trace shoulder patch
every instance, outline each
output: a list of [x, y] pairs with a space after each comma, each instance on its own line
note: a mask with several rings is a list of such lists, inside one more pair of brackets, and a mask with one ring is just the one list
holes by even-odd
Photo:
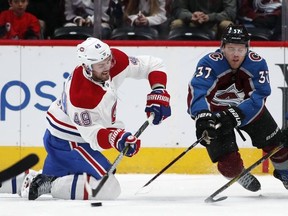
[[223, 59], [223, 54], [219, 52], [213, 52], [215, 53], [211, 53], [207, 56], [214, 61], [224, 60]]
[[101, 101], [106, 92], [99, 86], [85, 78], [83, 74], [83, 67], [79, 67], [75, 69], [71, 82], [70, 90], [69, 95], [70, 93], [70, 100], [73, 106], [82, 108], [87, 109], [92, 109], [96, 107]]
[[249, 59], [252, 61], [258, 62], [262, 60], [262, 57], [256, 53], [252, 51], [251, 50], [248, 54]]

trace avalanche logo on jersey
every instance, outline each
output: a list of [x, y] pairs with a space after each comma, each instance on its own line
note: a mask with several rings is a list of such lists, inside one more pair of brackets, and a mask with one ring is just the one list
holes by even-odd
[[236, 87], [235, 84], [233, 84], [224, 90], [218, 90], [215, 94], [212, 100], [212, 103], [216, 105], [220, 105], [219, 104], [223, 105], [232, 106], [236, 106], [241, 103], [244, 99], [244, 93], [243, 91], [239, 91]]

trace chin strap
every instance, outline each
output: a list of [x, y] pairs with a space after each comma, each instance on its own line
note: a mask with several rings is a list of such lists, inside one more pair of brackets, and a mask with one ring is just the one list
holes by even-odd
[[83, 69], [85, 73], [88, 78], [92, 78], [93, 73], [92, 72], [92, 71], [89, 67], [84, 64], [82, 64]]

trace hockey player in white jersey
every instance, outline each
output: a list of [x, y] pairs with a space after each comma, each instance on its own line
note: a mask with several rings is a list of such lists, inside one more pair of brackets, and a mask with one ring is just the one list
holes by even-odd
[[[44, 136], [44, 143], [47, 153], [42, 174], [38, 174], [33, 180], [29, 189], [29, 200], [34, 200], [43, 194], [51, 193], [54, 198], [71, 199], [95, 199], [89, 195], [85, 188], [85, 181], [83, 173], [88, 173], [88, 180], [92, 188], [96, 187], [100, 180], [110, 168], [111, 164], [101, 151], [106, 149], [115, 148], [120, 151], [127, 145], [131, 145], [125, 156], [131, 157], [136, 154], [140, 147], [140, 140], [124, 129], [124, 125], [120, 123], [116, 117], [117, 95], [117, 90], [126, 78], [148, 79], [152, 91], [148, 94], [145, 111], [147, 116], [154, 115], [153, 124], [158, 125], [163, 120], [171, 115], [170, 102], [170, 96], [166, 89], [167, 78], [165, 67], [161, 59], [150, 56], [139, 56], [131, 57], [117, 49], [111, 48], [105, 43], [95, 38], [89, 38], [77, 46], [77, 53], [80, 63], [66, 80], [62, 96], [52, 103], [47, 113], [47, 120], [48, 126]], [[97, 199], [116, 199], [120, 193], [120, 185], [113, 174], [98, 194]]]

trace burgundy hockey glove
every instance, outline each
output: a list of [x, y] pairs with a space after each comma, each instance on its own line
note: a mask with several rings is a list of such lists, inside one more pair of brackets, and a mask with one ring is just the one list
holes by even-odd
[[216, 114], [217, 118], [217, 122], [221, 123], [220, 128], [224, 134], [228, 133], [236, 127], [240, 126], [242, 122], [242, 120], [245, 116], [244, 115], [240, 109], [234, 106], [232, 106], [221, 112]]
[[131, 157], [136, 154], [139, 150], [141, 145], [141, 140], [134, 136], [129, 132], [124, 131], [126, 130], [121, 129], [117, 129], [112, 132], [109, 140], [110, 144], [120, 152], [128, 145], [129, 145], [129, 148], [125, 155], [126, 156]]
[[152, 114], [150, 113], [154, 113], [154, 118], [152, 123], [155, 125], [156, 125], [160, 124], [162, 120], [163, 120], [171, 115], [170, 100], [170, 96], [168, 92], [164, 89], [154, 89], [151, 93], [147, 95], [147, 101], [145, 111], [146, 112], [148, 117]]
[[205, 146], [206, 146], [212, 142], [210, 141], [216, 138], [216, 119], [215, 115], [208, 110], [204, 110], [197, 114], [196, 118], [195, 116], [196, 126], [196, 133], [197, 139], [202, 138], [200, 137], [204, 136], [204, 140], [200, 143]]

